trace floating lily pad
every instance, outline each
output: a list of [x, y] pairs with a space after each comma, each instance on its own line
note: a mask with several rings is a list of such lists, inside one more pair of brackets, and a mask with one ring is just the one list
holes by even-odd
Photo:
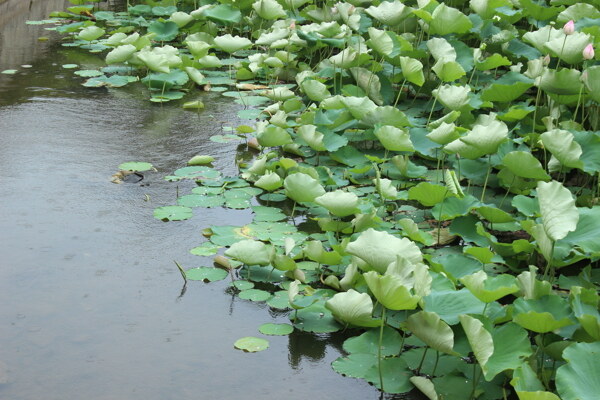
[[243, 280], [235, 280], [237, 281], [233, 281], [230, 285], [241, 291], [251, 289], [254, 287], [254, 283], [249, 281]]
[[224, 198], [220, 196], [210, 195], [204, 195], [190, 194], [178, 198], [177, 203], [180, 205], [188, 207], [201, 207], [210, 208], [222, 206], [225, 202]]
[[234, 347], [238, 349], [242, 350], [246, 352], [256, 352], [266, 350], [269, 346], [269, 342], [264, 339], [253, 337], [245, 337], [240, 339], [239, 339], [234, 343]]
[[83, 77], [96, 77], [101, 76], [104, 74], [100, 71], [96, 70], [78, 70], [80, 71], [75, 71], [74, 74]]
[[176, 221], [190, 219], [193, 215], [193, 211], [191, 208], [182, 206], [165, 206], [154, 209], [154, 217], [161, 220], [166, 221]]
[[4, 70], [0, 73], [8, 75], [16, 74], [19, 71], [15, 69], [6, 69], [8, 70]]
[[266, 302], [271, 308], [280, 309], [282, 310], [291, 308], [289, 301], [288, 292], [285, 290], [281, 291], [276, 291]]
[[271, 323], [265, 323], [259, 327], [259, 331], [263, 334], [268, 335], [284, 336], [292, 333], [294, 329], [292, 325], [283, 323], [279, 324]]
[[195, 255], [202, 256], [211, 256], [216, 254], [221, 247], [210, 242], [204, 242], [199, 246], [195, 247], [190, 250], [190, 253]]
[[119, 169], [121, 170], [128, 171], [134, 171], [141, 172], [150, 170], [154, 167], [151, 163], [143, 162], [127, 162], [119, 165]]
[[188, 280], [195, 280], [199, 281], [210, 282], [222, 280], [226, 278], [229, 273], [223, 269], [218, 268], [214, 267], [199, 267], [195, 268], [188, 269], [185, 273]]
[[78, 65], [76, 64], [66, 64], [62, 65], [62, 68], [69, 69], [73, 69], [78, 67]]

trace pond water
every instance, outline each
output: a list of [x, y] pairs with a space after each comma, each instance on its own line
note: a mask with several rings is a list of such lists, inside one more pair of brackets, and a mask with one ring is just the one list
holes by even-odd
[[[178, 189], [187, 193], [190, 185], [170, 183], [162, 180], [196, 153], [216, 156], [216, 167], [225, 174], [234, 174], [237, 145], [212, 143], [207, 138], [221, 132], [222, 125], [236, 126], [237, 103], [215, 94], [199, 94], [207, 108], [199, 114], [182, 111], [181, 105], [151, 105], [137, 87], [129, 89], [88, 89], [62, 64], [75, 63], [86, 69], [100, 65], [99, 58], [60, 46], [60, 38], [40, 26], [26, 25], [24, 21], [44, 19], [50, 11], [64, 9], [63, 0], [0, 0], [0, 70], [17, 69], [16, 75], [0, 75], [0, 327], [0, 398], [14, 400], [63, 399], [120, 400], [317, 398], [322, 399], [378, 399], [378, 391], [362, 381], [342, 377], [331, 370], [330, 363], [339, 356], [343, 338], [295, 333], [287, 337], [269, 337], [271, 348], [251, 355], [232, 348], [239, 337], [258, 335], [258, 326], [265, 322], [286, 322], [286, 317], [269, 311], [268, 307], [239, 299], [227, 292], [227, 281], [208, 284], [192, 281], [181, 298], [182, 280], [173, 260], [188, 268], [209, 262], [188, 252], [204, 240], [199, 231], [213, 224], [245, 224], [252, 218], [248, 213], [221, 209], [196, 209], [197, 216], [189, 221], [164, 223], [151, 217], [154, 207], [174, 204]], [[141, 183], [115, 185], [109, 180], [121, 162], [134, 160], [152, 162], [159, 171], [147, 174]], [[49, 41], [38, 41], [39, 36], [49, 36]]]

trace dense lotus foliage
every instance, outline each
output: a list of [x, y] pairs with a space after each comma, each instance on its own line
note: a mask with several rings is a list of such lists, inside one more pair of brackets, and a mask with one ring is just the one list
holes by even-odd
[[[287, 310], [294, 329], [323, 334], [348, 329], [355, 334], [343, 344], [347, 355], [333, 362], [335, 372], [366, 380], [389, 394], [419, 390], [431, 399], [597, 399], [600, 392], [600, 319], [598, 294], [600, 243], [600, 65], [595, 51], [600, 41], [600, 1], [562, 0], [393, 0], [309, 1], [305, 0], [129, 1], [126, 12], [101, 11], [84, 1], [70, 0], [75, 6], [52, 15], [61, 21], [54, 29], [71, 36], [66, 45], [89, 50], [105, 60], [107, 68], [75, 72], [87, 87], [142, 86], [152, 102], [179, 101], [187, 108], [200, 109], [201, 90], [220, 91], [245, 107], [238, 115], [249, 122], [210, 140], [246, 142], [255, 152], [254, 159], [240, 162], [240, 176], [226, 177], [210, 166], [211, 156], [196, 158], [166, 179], [194, 179], [198, 186], [178, 199], [178, 204], [156, 209], [155, 218], [170, 220], [190, 219], [193, 207], [251, 208], [254, 218], [247, 226], [209, 226], [203, 233], [207, 239], [190, 252], [215, 259], [215, 266], [181, 270], [186, 278], [208, 281], [232, 277], [232, 287], [244, 300], [265, 301], [271, 308]], [[234, 345], [249, 352], [267, 348], [263, 339], [244, 338]], [[266, 334], [290, 334], [288, 325], [260, 328]]]

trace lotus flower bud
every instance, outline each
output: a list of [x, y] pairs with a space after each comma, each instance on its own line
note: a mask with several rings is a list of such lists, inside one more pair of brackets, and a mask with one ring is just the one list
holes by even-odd
[[295, 29], [296, 27], [296, 22], [297, 21], [293, 20], [292, 21], [290, 24], [289, 28], [291, 29]]
[[573, 20], [569, 20], [563, 27], [563, 31], [566, 35], [570, 35], [574, 33], [575, 31], [575, 25]]
[[549, 65], [551, 60], [549, 55], [547, 54], [543, 59], [543, 63], [546, 67], [547, 66]]
[[594, 58], [595, 54], [594, 48], [592, 44], [589, 44], [584, 48], [583, 53], [583, 58], [587, 60], [590, 60]]

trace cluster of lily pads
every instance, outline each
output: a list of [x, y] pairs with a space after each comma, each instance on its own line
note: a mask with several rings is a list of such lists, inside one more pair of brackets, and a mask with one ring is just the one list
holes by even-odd
[[[166, 179], [193, 179], [199, 184], [176, 205], [156, 208], [155, 217], [166, 221], [192, 218], [194, 207], [251, 208], [254, 220], [245, 226], [213, 226], [203, 232], [208, 239], [190, 252], [214, 259], [216, 266], [183, 270], [185, 279], [211, 281], [232, 277], [232, 288], [245, 300], [264, 301], [274, 309], [289, 309], [292, 328], [322, 334], [353, 328], [356, 335], [343, 343], [348, 355], [333, 362], [334, 371], [365, 380], [387, 393], [404, 393], [416, 388], [431, 399], [502, 399], [515, 392], [519, 399], [596, 399], [600, 390], [600, 319], [599, 306], [600, 206], [600, 66], [594, 51], [600, 41], [600, 1], [547, 0], [406, 0], [309, 1], [305, 0], [129, 1], [126, 12], [97, 11], [82, 0], [70, 0], [75, 6], [52, 16], [69, 19], [55, 29], [74, 38], [68, 44], [101, 53], [108, 65], [83, 85], [115, 87], [141, 81], [155, 103], [177, 100], [196, 89], [221, 91], [246, 107], [238, 116], [252, 121], [213, 141], [243, 140], [260, 151], [235, 177], [224, 177], [201, 156]], [[268, 344], [258, 338], [243, 338], [235, 346], [249, 351], [264, 350]], [[289, 334], [290, 325], [262, 327], [264, 334]]]

